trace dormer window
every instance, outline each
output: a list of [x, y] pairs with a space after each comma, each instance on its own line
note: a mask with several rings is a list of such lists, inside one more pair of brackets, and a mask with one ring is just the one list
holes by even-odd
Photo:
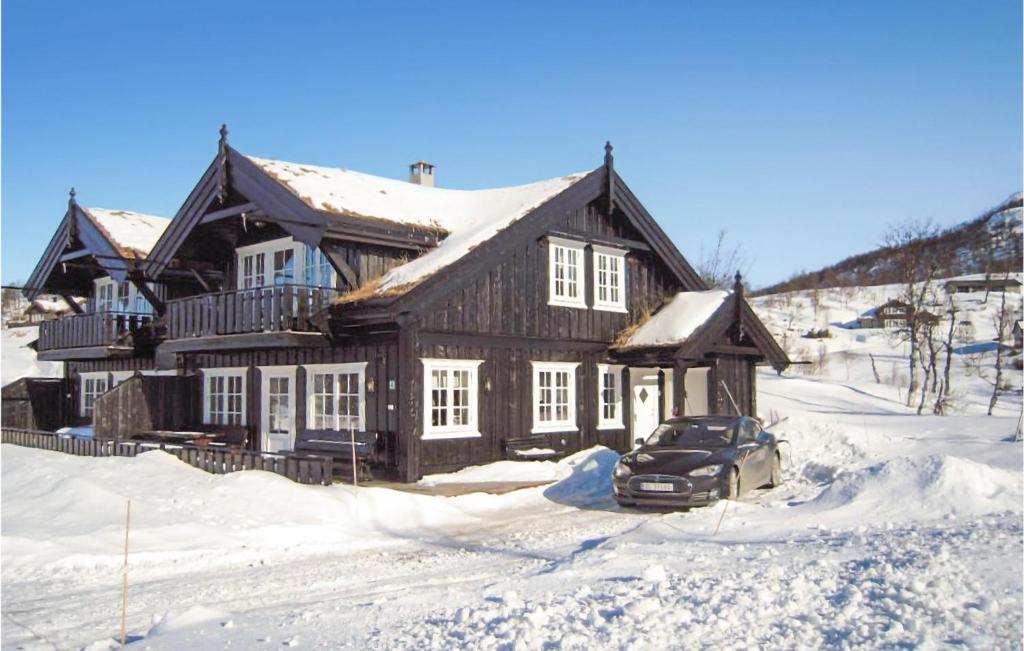
[[549, 238], [549, 305], [569, 307], [586, 308], [585, 294], [584, 255], [585, 244], [581, 242], [556, 238]]
[[593, 245], [594, 286], [595, 284], [594, 306], [595, 310], [626, 312], [625, 289], [625, 259], [626, 251], [598, 245]]

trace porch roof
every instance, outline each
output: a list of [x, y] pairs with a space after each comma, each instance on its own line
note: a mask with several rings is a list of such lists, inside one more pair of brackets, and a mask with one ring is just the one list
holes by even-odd
[[737, 356], [753, 358], [756, 363], [766, 362], [780, 372], [790, 365], [791, 361], [743, 297], [743, 291], [710, 290], [705, 292], [685, 292], [677, 295], [621, 345], [613, 346], [609, 352], [614, 359], [631, 364], [647, 364], [689, 366], [700, 365], [718, 356]]

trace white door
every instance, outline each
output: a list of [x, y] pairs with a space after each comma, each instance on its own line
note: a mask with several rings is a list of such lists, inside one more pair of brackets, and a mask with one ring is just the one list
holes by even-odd
[[262, 381], [262, 416], [261, 420], [262, 450], [268, 452], [276, 452], [282, 450], [293, 449], [295, 434], [295, 367], [261, 367]]
[[658, 388], [658, 380], [657, 369], [630, 369], [630, 379], [632, 398], [632, 439], [645, 438], [653, 432], [659, 424], [659, 408], [660, 396]]

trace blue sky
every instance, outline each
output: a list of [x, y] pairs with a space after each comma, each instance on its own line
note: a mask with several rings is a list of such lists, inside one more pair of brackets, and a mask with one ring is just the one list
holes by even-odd
[[462, 3], [434, 1], [398, 3], [263, 3], [255, 2], [95, 3], [3, 2], [2, 36], [2, 271], [4, 283], [26, 279], [66, 209], [67, 189], [74, 184], [83, 204], [173, 216], [215, 153], [218, 125], [228, 122], [233, 146], [246, 153], [404, 177], [406, 163], [423, 157], [438, 164], [438, 184], [459, 189], [511, 185], [597, 167], [606, 138], [615, 144], [616, 168], [693, 263], [721, 228], [753, 258], [748, 277], [758, 287], [874, 247], [887, 225], [905, 218], [929, 218], [945, 226], [969, 219], [1022, 187], [1021, 8], [1019, 1], [885, 2]]

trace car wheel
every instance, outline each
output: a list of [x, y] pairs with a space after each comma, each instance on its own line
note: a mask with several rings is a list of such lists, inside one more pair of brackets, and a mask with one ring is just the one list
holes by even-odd
[[769, 485], [772, 487], [776, 487], [782, 485], [784, 480], [783, 481], [781, 458], [779, 454], [775, 453], [773, 456], [773, 460], [771, 470], [771, 475]]
[[738, 499], [740, 488], [740, 482], [739, 473], [736, 468], [732, 468], [729, 475], [727, 487], [726, 499], [734, 500]]

